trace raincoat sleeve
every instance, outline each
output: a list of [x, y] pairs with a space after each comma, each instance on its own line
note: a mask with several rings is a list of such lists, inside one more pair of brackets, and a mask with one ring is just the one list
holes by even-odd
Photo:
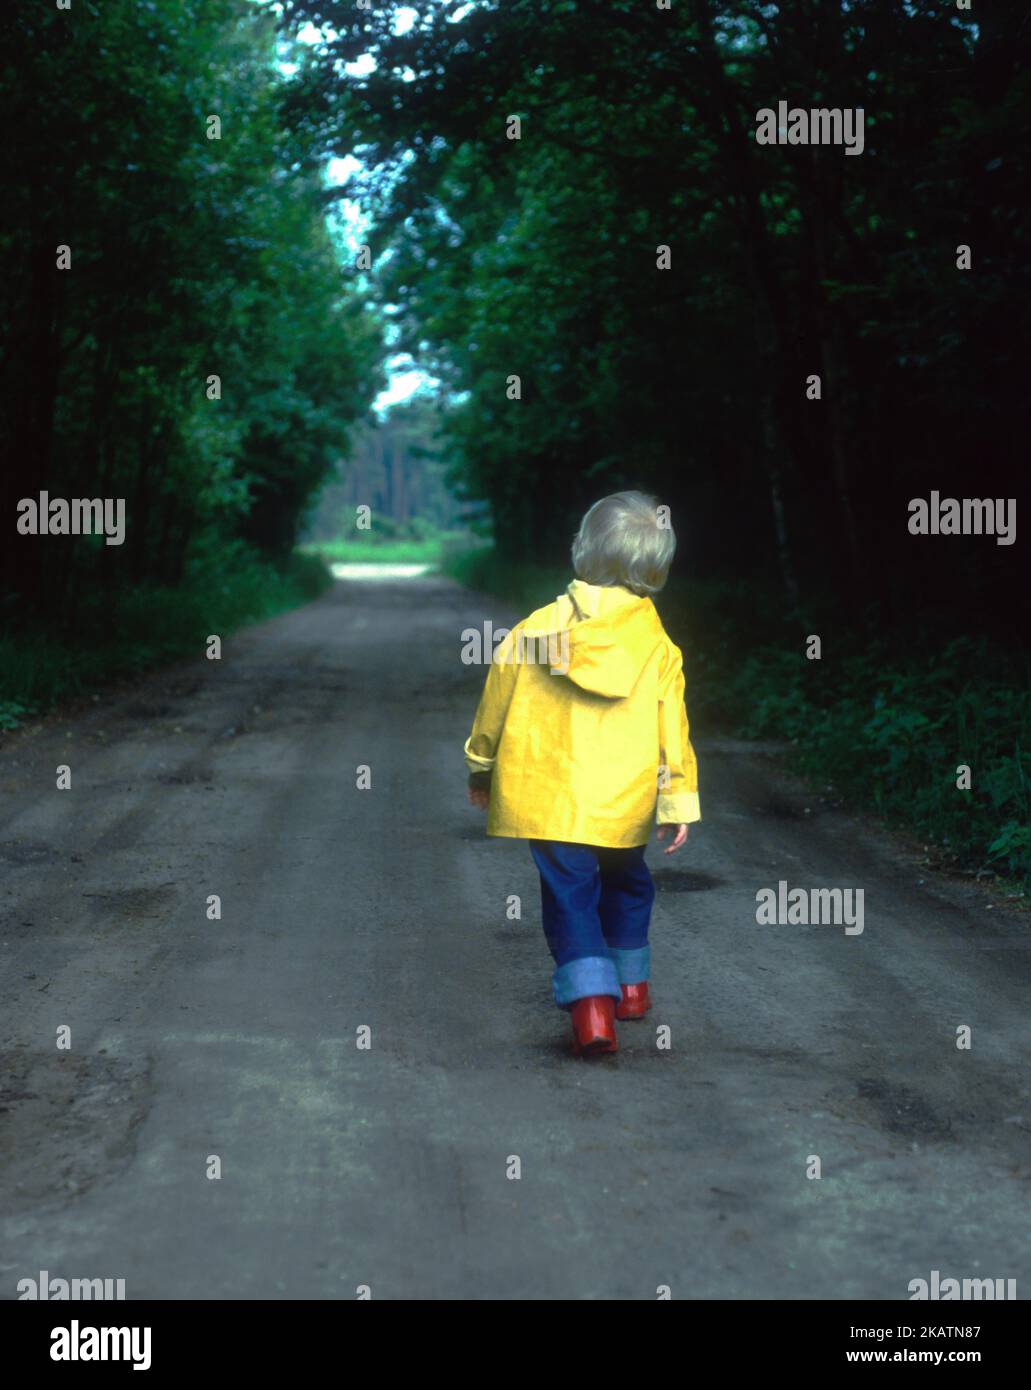
[[464, 746], [466, 764], [470, 773], [488, 773], [493, 769], [517, 674], [517, 665], [511, 658], [514, 633], [510, 634], [498, 647], [489, 668], [484, 688], [475, 717], [472, 731]]
[[659, 688], [660, 778], [656, 820], [657, 824], [681, 824], [699, 821], [701, 817], [698, 789], [696, 758], [689, 737], [689, 728], [684, 699], [685, 684], [680, 650], [671, 644]]

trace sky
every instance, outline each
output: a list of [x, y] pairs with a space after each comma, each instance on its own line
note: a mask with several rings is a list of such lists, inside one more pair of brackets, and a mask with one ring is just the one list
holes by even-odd
[[[418, 389], [437, 385], [436, 379], [418, 367], [409, 354], [396, 354], [385, 361], [389, 385], [375, 398], [374, 409], [380, 417], [391, 407], [408, 400]], [[370, 219], [364, 215], [358, 202], [350, 198], [343, 197], [331, 206], [328, 214], [335, 232], [352, 256], [357, 255], [358, 247], [369, 239]], [[326, 181], [328, 187], [341, 186], [353, 175], [361, 172], [364, 167], [361, 161], [350, 155], [343, 158], [332, 158], [327, 162]], [[345, 72], [357, 77], [367, 76], [376, 66], [372, 54], [363, 54], [357, 61], [345, 65]], [[333, 36], [331, 30], [322, 30], [309, 23], [297, 32], [298, 41], [314, 44]], [[416, 10], [402, 6], [396, 13], [394, 31], [401, 35], [410, 29], [418, 17]], [[296, 69], [295, 64], [280, 63], [281, 71], [289, 77]], [[462, 9], [455, 14], [456, 20], [466, 12]]]

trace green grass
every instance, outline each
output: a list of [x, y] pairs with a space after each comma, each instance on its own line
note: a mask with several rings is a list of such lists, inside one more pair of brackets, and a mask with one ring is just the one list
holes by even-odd
[[224, 636], [237, 628], [307, 602], [332, 585], [332, 577], [319, 558], [294, 553], [283, 567], [275, 566], [244, 545], [236, 543], [195, 557], [187, 568], [182, 585], [174, 587], [143, 586], [106, 597], [98, 595], [81, 602], [63, 632], [42, 629], [0, 635], [0, 730], [16, 728], [27, 716], [45, 711], [61, 700], [82, 694], [115, 679], [202, 651], [208, 634]]
[[[825, 634], [822, 660], [806, 660], [804, 631], [786, 621], [774, 597], [746, 582], [682, 581], [674, 578], [656, 602], [672, 638], [684, 649], [688, 711], [696, 729], [719, 728], [743, 737], [788, 740], [792, 767], [818, 785], [828, 786], [895, 825], [921, 836], [939, 863], [967, 872], [996, 871], [1026, 891], [1031, 874], [1031, 683], [1026, 666], [1006, 652], [971, 637], [913, 647], [845, 629], [830, 611], [816, 613], [808, 630]], [[508, 600], [524, 614], [549, 601], [570, 580], [569, 572], [506, 564], [491, 551], [450, 555], [444, 569], [460, 582]], [[971, 789], [957, 788], [958, 767], [971, 768]]]
[[301, 547], [302, 553], [315, 555], [329, 563], [427, 564], [436, 569], [440, 567], [445, 549], [454, 544], [466, 545], [469, 541], [463, 532], [444, 532], [419, 538], [395, 538], [341, 539], [323, 542], [314, 542]]

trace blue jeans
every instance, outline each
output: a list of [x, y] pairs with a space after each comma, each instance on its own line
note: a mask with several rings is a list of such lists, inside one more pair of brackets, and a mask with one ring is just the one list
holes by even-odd
[[542, 913], [545, 936], [556, 966], [553, 976], [553, 993], [557, 1006], [568, 1009], [578, 999], [594, 995], [621, 997], [620, 985], [648, 980], [650, 959], [648, 931], [655, 888], [644, 857], [645, 846], [621, 849], [553, 841], [529, 840], [529, 846], [541, 876]]

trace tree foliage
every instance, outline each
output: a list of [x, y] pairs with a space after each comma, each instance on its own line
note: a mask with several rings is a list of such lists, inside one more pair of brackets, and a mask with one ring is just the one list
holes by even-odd
[[[1, 153], [6, 218], [0, 240], [0, 314], [5, 327], [0, 413], [11, 460], [1, 484], [8, 537], [0, 553], [0, 593], [12, 618], [57, 610], [74, 620], [77, 596], [110, 585], [175, 582], [193, 548], [240, 536], [274, 557], [288, 551], [309, 499], [379, 386], [379, 333], [332, 248], [324, 223], [320, 156], [281, 119], [284, 90], [272, 18], [244, 0], [79, 0], [68, 11], [47, 5], [6, 6], [0, 24], [0, 113], [8, 138]], [[16, 501], [43, 491], [54, 497], [125, 497], [128, 517], [124, 547], [107, 547], [88, 537], [56, 543], [13, 536]], [[57, 270], [58, 247], [69, 247], [71, 268]], [[213, 115], [221, 121], [221, 139], [211, 139]]]
[[[914, 615], [1013, 631], [1014, 551], [984, 537], [914, 538], [907, 530], [909, 500], [922, 495], [1015, 497], [1027, 435], [1028, 225], [1020, 210], [1030, 174], [1031, 75], [1018, 59], [1028, 34], [1025, 7], [1007, 0], [966, 13], [945, 0], [804, 0], [780, 6], [755, 0], [676, 0], [665, 10], [647, 0], [510, 0], [359, 7], [330, 0], [287, 0], [283, 25], [324, 24], [318, 60], [292, 91], [287, 114], [297, 130], [328, 148], [355, 147], [371, 171], [355, 184], [376, 219], [378, 284], [407, 348], [446, 383], [455, 473], [468, 495], [490, 500], [500, 551], [512, 558], [547, 560], [563, 551], [581, 506], [616, 485], [650, 486], [675, 505], [686, 561], [698, 571], [773, 576], [792, 606], [829, 590], [849, 616], [901, 627]], [[791, 106], [864, 108], [866, 148], [860, 157], [826, 146], [758, 146], [755, 113], [783, 99]], [[349, 77], [343, 68], [370, 51], [375, 70]], [[957, 270], [958, 245], [972, 246], [973, 270]], [[509, 116], [521, 116], [521, 139], [505, 138]], [[821, 400], [806, 399], [809, 376], [821, 377]], [[417, 22], [401, 33], [399, 9], [415, 9]], [[521, 377], [522, 399], [506, 398], [510, 376]], [[671, 269], [656, 268], [661, 245], [670, 247]]]

